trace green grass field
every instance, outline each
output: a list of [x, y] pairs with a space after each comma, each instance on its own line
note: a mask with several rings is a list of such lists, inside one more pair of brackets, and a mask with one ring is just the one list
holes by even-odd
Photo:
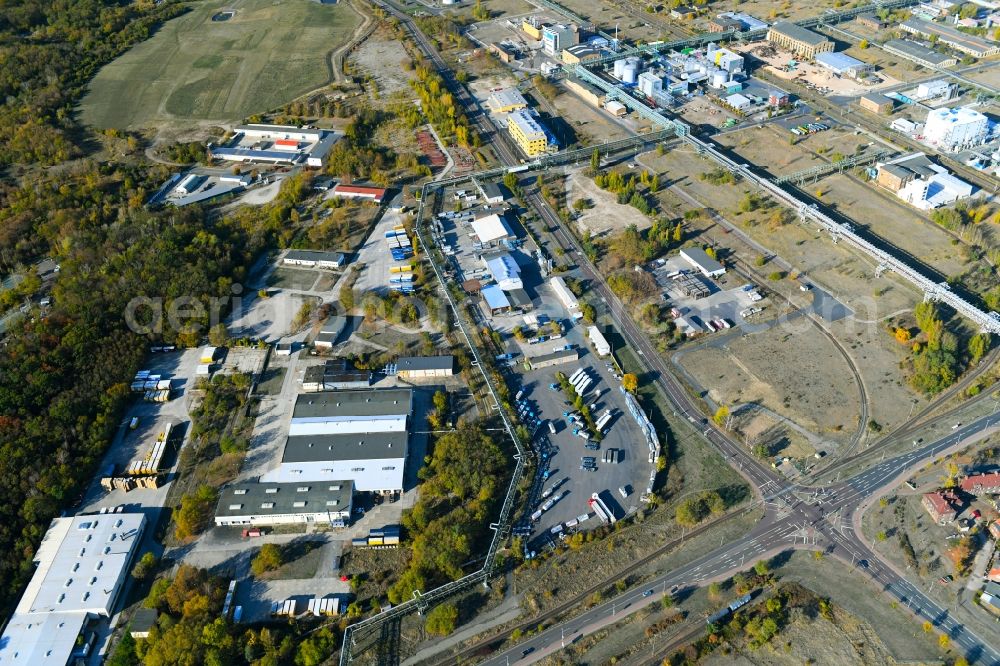
[[[138, 45], [99, 71], [81, 105], [81, 117], [85, 123], [99, 128], [150, 129], [172, 121], [238, 121], [251, 114], [267, 111], [330, 81], [328, 53], [345, 43], [361, 19], [347, 4], [324, 5], [312, 0], [234, 0], [228, 3], [214, 0], [192, 3], [190, 12], [165, 24], [152, 38]], [[233, 9], [237, 13], [227, 21], [212, 21], [212, 17], [221, 9]]]

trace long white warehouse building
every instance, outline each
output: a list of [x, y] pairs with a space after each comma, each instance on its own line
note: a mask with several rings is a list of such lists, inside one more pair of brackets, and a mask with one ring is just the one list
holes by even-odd
[[279, 467], [260, 477], [264, 483], [291, 483], [303, 481], [352, 481], [356, 490], [386, 493], [401, 492], [408, 445], [408, 428], [412, 407], [412, 391], [408, 389], [337, 391], [328, 393], [299, 395], [293, 411], [289, 432]]
[[33, 558], [37, 568], [6, 627], [0, 640], [0, 665], [38, 666], [88, 663], [99, 649], [108, 631], [108, 620], [115, 612], [119, 595], [128, 576], [130, 565], [137, 551], [146, 523], [144, 513], [110, 513], [57, 518], [51, 524]]
[[572, 292], [566, 285], [563, 279], [558, 276], [550, 278], [550, 284], [557, 297], [572, 317], [577, 317], [579, 313], [579, 304], [575, 296]]

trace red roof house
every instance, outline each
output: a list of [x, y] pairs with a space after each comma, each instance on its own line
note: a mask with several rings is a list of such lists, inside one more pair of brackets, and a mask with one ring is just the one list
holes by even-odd
[[376, 203], [380, 204], [385, 196], [386, 190], [382, 188], [348, 185], [338, 183], [334, 188], [334, 195], [347, 198], [355, 198], [370, 199]]
[[956, 517], [962, 502], [955, 492], [949, 489], [944, 489], [924, 494], [922, 498], [922, 504], [935, 522], [941, 523], [953, 521]]
[[1000, 493], [1000, 472], [990, 472], [992, 473], [973, 475], [967, 477], [961, 481], [960, 486], [964, 492], [977, 495], [985, 493], [994, 494]]

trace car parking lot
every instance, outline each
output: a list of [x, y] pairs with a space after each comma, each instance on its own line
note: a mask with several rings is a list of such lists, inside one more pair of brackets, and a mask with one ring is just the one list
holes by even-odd
[[[602, 524], [587, 504], [593, 493], [599, 492], [619, 518], [636, 509], [652, 468], [643, 434], [628, 411], [620, 390], [620, 376], [609, 358], [600, 358], [589, 347], [585, 324], [571, 320], [546, 283], [537, 287], [539, 298], [532, 316], [542, 321], [560, 321], [565, 329], [561, 337], [534, 344], [508, 337], [507, 348], [517, 362], [510, 367], [517, 376], [514, 381], [523, 392], [521, 399], [538, 422], [531, 443], [542, 454], [541, 477], [537, 480], [535, 500], [518, 526], [533, 535], [529, 546], [536, 550], [555, 537], [550, 531], [560, 525], [565, 533], [574, 528], [589, 529]], [[570, 421], [567, 413], [575, 411], [565, 394], [551, 385], [557, 383], [556, 372], [569, 376], [583, 368], [592, 381], [585, 390], [585, 401], [595, 419], [607, 409], [612, 416], [596, 449], [588, 449], [585, 440], [572, 432], [582, 427]], [[558, 365], [528, 370], [523, 362], [548, 354], [565, 345], [578, 349], [579, 360]], [[525, 326], [522, 316], [494, 319], [494, 327], [508, 333], [517, 325]], [[582, 468], [583, 457], [594, 458], [593, 472]], [[555, 500], [535, 521], [529, 518], [550, 500]], [[617, 462], [605, 461], [605, 457], [612, 448]], [[629, 497], [622, 497], [618, 488], [625, 488]], [[556, 432], [549, 431], [550, 422]]]

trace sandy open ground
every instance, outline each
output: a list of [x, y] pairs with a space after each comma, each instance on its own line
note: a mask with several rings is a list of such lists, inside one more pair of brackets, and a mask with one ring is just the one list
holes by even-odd
[[634, 223], [640, 230], [651, 227], [651, 220], [631, 206], [618, 204], [615, 195], [598, 187], [593, 180], [582, 173], [578, 172], [569, 175], [566, 180], [567, 186], [567, 201], [571, 207], [578, 198], [588, 199], [595, 207], [583, 211], [576, 221], [580, 228], [588, 230], [595, 237], [619, 231]]

